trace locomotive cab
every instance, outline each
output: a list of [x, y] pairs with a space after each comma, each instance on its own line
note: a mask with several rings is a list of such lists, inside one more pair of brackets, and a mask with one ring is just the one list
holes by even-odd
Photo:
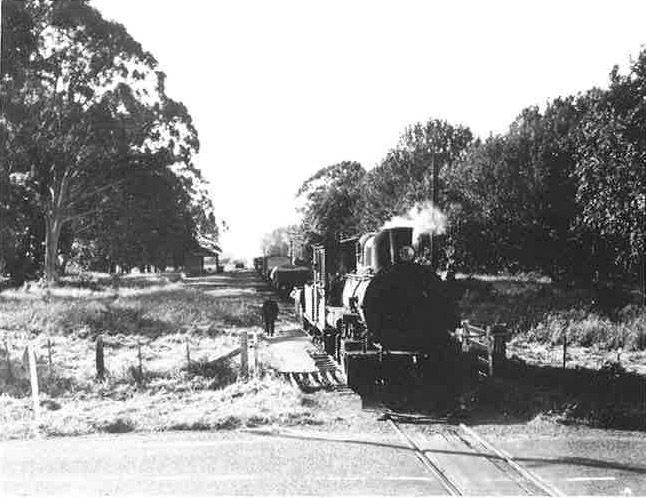
[[365, 271], [376, 273], [383, 268], [403, 262], [412, 262], [415, 256], [415, 251], [412, 245], [412, 235], [413, 229], [409, 227], [397, 227], [395, 228], [385, 229], [379, 232], [366, 235], [359, 239], [359, 247], [357, 251], [358, 257], [358, 267]]

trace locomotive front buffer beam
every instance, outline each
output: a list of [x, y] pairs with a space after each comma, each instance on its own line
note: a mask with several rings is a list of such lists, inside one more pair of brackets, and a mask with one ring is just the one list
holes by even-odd
[[421, 364], [424, 355], [417, 352], [407, 351], [385, 350], [377, 344], [367, 345], [366, 340], [341, 339], [340, 344], [340, 358], [343, 370], [346, 376], [348, 386], [354, 389], [370, 389], [380, 383], [389, 383], [394, 380], [400, 382], [407, 382], [411, 380], [412, 371]]
[[[370, 341], [365, 329], [360, 333], [354, 322], [357, 317], [346, 315], [336, 328], [327, 330], [326, 350], [333, 355], [341, 364], [351, 388], [365, 386], [394, 377], [393, 373], [404, 376], [405, 369], [415, 369], [429, 358], [420, 352], [385, 350], [377, 343]], [[506, 344], [509, 338], [509, 332], [505, 326], [498, 324], [481, 328], [464, 321], [454, 335], [461, 347], [463, 362], [469, 357], [470, 370], [480, 378], [491, 377], [502, 374], [508, 363], [506, 356]]]
[[342, 341], [343, 352], [342, 355], [342, 365], [347, 381], [348, 386], [353, 389], [359, 389], [373, 387], [378, 380], [382, 377], [382, 365], [384, 356], [381, 350], [365, 350], [360, 341]]

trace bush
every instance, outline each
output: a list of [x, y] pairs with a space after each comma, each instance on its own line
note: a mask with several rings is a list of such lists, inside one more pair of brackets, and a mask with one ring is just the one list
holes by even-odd
[[566, 331], [568, 343], [584, 347], [596, 346], [606, 349], [622, 348], [633, 351], [646, 349], [646, 311], [635, 307], [627, 307], [619, 313], [619, 319], [615, 321], [583, 308], [575, 308], [565, 311], [547, 314], [536, 326], [531, 328], [523, 335], [527, 340], [541, 343], [562, 344], [563, 340], [563, 331]]
[[201, 377], [212, 380], [208, 384], [208, 389], [214, 389], [223, 387], [232, 383], [237, 379], [237, 370], [234, 366], [231, 361], [209, 361], [207, 357], [203, 357], [198, 360], [190, 363], [188, 373], [193, 376]]
[[620, 317], [626, 330], [623, 335], [625, 348], [633, 351], [640, 350], [646, 350], [646, 308], [635, 306], [628, 306], [620, 311]]

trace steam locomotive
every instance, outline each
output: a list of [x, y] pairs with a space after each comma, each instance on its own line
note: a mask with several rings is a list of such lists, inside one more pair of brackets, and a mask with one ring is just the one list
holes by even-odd
[[451, 333], [460, 324], [449, 284], [439, 278], [429, 266], [415, 263], [416, 253], [412, 243], [412, 228], [398, 227], [345, 240], [332, 246], [319, 245], [313, 248], [313, 280], [293, 294], [297, 311], [305, 328], [322, 347], [342, 364], [350, 387], [365, 387], [380, 381], [387, 383], [401, 377], [402, 371], [435, 375], [439, 372], [447, 370], [447, 364], [455, 362], [460, 350]]

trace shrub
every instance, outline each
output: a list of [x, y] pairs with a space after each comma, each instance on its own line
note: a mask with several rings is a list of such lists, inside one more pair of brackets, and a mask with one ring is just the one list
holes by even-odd
[[190, 363], [188, 370], [189, 375], [212, 379], [208, 384], [208, 388], [213, 389], [220, 388], [235, 382], [237, 375], [237, 371], [231, 361], [209, 361], [207, 357], [203, 357], [198, 360]]
[[646, 309], [634, 306], [632, 309], [628, 309], [624, 308], [621, 313], [624, 320], [623, 324], [626, 330], [623, 335], [624, 343], [624, 347], [630, 350], [646, 350]]
[[615, 321], [583, 308], [573, 308], [566, 311], [549, 313], [536, 325], [523, 334], [525, 339], [541, 343], [562, 344], [563, 340], [563, 331], [566, 331], [568, 343], [585, 347], [597, 346], [606, 349], [623, 348], [629, 350], [646, 350], [646, 310], [633, 308], [621, 310], [619, 319]]

